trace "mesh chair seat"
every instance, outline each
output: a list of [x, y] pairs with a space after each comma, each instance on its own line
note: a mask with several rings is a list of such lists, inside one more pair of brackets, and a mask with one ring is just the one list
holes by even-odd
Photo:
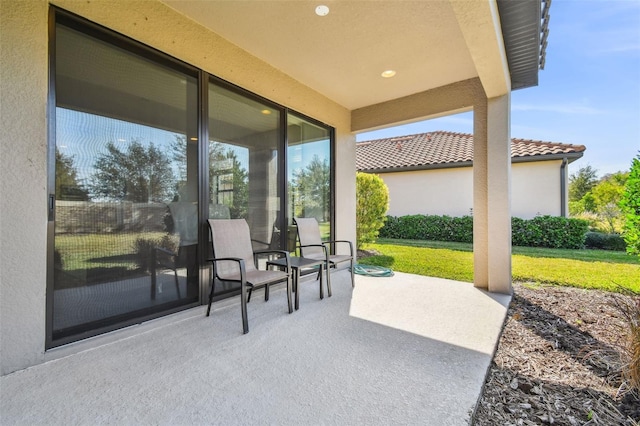
[[[286, 280], [289, 274], [285, 272], [279, 271], [249, 270], [251, 271], [246, 271], [245, 278], [247, 283], [257, 287], [265, 284], [278, 282]], [[218, 276], [219, 279], [225, 281], [240, 281], [240, 272], [235, 274], [230, 274], [223, 276]]]
[[[352, 260], [352, 256], [348, 255], [329, 255], [329, 261], [333, 263], [339, 263]], [[319, 260], [323, 260], [327, 257], [322, 253], [314, 253], [310, 254], [304, 254], [303, 257], [310, 259]]]

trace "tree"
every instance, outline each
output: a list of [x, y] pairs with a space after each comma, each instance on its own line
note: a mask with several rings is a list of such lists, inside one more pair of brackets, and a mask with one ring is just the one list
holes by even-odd
[[85, 201], [89, 200], [89, 195], [87, 190], [79, 181], [77, 175], [77, 171], [74, 165], [73, 157], [66, 156], [56, 148], [55, 153], [55, 188], [56, 198], [61, 200]]
[[[229, 207], [230, 218], [247, 218], [248, 210], [248, 173], [239, 160], [235, 151], [228, 144], [210, 140], [208, 150], [209, 172], [210, 202], [217, 204], [223, 204]], [[171, 146], [172, 155], [178, 171], [177, 191], [187, 183], [187, 151], [188, 147], [185, 135], [175, 135], [175, 139]]]
[[620, 224], [621, 212], [619, 205], [624, 189], [625, 183], [628, 177], [628, 173], [618, 172], [603, 177], [591, 190], [585, 197], [590, 194], [593, 201], [594, 208], [593, 210], [607, 225], [609, 234], [620, 230]]
[[388, 189], [383, 180], [377, 175], [358, 172], [356, 176], [356, 245], [359, 250], [363, 244], [368, 243], [375, 242], [378, 235], [379, 231], [384, 225], [389, 204], [389, 196]]
[[[620, 232], [622, 228], [622, 218], [619, 203], [628, 174], [624, 172], [618, 172], [606, 175], [597, 180], [595, 170], [588, 166], [579, 170], [576, 175], [572, 175], [569, 189], [570, 193], [569, 211], [571, 216], [588, 220], [591, 228], [600, 232], [615, 233]], [[576, 199], [579, 195], [582, 198]]]
[[624, 215], [623, 237], [627, 245], [627, 253], [640, 256], [640, 153], [632, 160], [632, 164], [619, 205]]
[[581, 168], [575, 173], [570, 176], [569, 183], [569, 201], [576, 202], [581, 200], [598, 182], [597, 174], [597, 170], [593, 169], [590, 165]]
[[209, 144], [209, 174], [210, 186], [212, 193], [216, 195], [214, 202], [227, 205], [229, 208], [231, 218], [247, 218], [248, 214], [248, 174], [238, 159], [236, 154], [230, 147], [225, 151], [223, 143], [211, 141]]
[[174, 187], [175, 181], [170, 158], [152, 143], [146, 147], [138, 141], [134, 140], [127, 147], [126, 151], [120, 151], [111, 141], [106, 145], [107, 152], [99, 156], [94, 165], [96, 171], [91, 178], [91, 191], [95, 197], [115, 201], [148, 202], [163, 202], [172, 200], [174, 196]]
[[290, 184], [291, 193], [295, 195], [295, 203], [298, 211], [293, 212], [295, 216], [310, 217], [315, 217], [321, 222], [325, 222], [329, 220], [330, 214], [330, 167], [327, 159], [321, 160], [318, 155], [314, 155], [313, 159], [305, 168], [294, 173], [293, 181]]

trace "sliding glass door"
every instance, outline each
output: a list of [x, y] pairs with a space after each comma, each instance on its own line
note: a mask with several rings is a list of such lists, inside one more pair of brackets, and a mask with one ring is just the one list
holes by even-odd
[[[52, 29], [51, 58], [50, 135], [49, 266], [47, 300], [47, 349], [200, 304], [209, 287], [207, 258], [210, 250], [207, 219], [240, 218], [248, 222], [254, 249], [294, 249], [292, 218], [298, 216], [318, 218], [325, 239], [331, 235], [332, 218], [331, 171], [332, 129], [127, 38], [54, 8], [55, 25]], [[238, 288], [217, 286], [217, 299], [237, 294]]]
[[197, 72], [166, 64], [115, 46], [117, 42], [87, 28], [79, 28], [75, 22], [59, 19], [55, 33], [55, 124], [55, 218], [53, 292], [51, 315], [51, 342], [64, 342], [78, 335], [197, 302], [199, 290], [196, 248], [198, 240]]

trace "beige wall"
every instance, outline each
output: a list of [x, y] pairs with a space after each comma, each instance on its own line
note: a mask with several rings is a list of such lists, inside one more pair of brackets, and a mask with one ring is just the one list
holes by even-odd
[[0, 145], [0, 183], [1, 187], [0, 208], [0, 374], [39, 362], [43, 358], [45, 333], [46, 233], [47, 229], [47, 126], [46, 114], [47, 94], [47, 9], [45, 3], [0, 1], [0, 114], [1, 120]]
[[[403, 172], [385, 173], [379, 174], [389, 188], [390, 198], [389, 215], [398, 216], [418, 214], [460, 216], [469, 215], [473, 206], [473, 172], [471, 167], [458, 167], [460, 168], [437, 169]], [[541, 215], [561, 216], [560, 175], [561, 160], [516, 163], [511, 166], [511, 210], [513, 216], [528, 219]]]
[[[47, 203], [47, 143], [48, 3], [43, 0], [27, 1], [0, 1], [1, 94], [2, 130], [0, 134], [2, 183], [0, 239], [2, 245], [0, 267], [0, 373], [5, 374], [45, 360], [45, 322]], [[335, 127], [337, 140], [336, 155], [337, 179], [336, 202], [336, 229], [338, 238], [355, 240], [355, 139], [351, 131], [349, 111], [194, 23], [157, 1], [96, 1], [56, 0], [54, 4], [133, 38], [258, 94]]]
[[558, 216], [562, 215], [561, 202], [561, 159], [553, 161], [518, 163], [512, 165], [512, 216], [529, 219], [539, 215], [547, 215]]
[[396, 216], [415, 214], [461, 216], [470, 215], [473, 204], [473, 176], [471, 167], [459, 167], [461, 168], [438, 169], [391, 173], [385, 173], [379, 174], [389, 189], [390, 200], [389, 215]]

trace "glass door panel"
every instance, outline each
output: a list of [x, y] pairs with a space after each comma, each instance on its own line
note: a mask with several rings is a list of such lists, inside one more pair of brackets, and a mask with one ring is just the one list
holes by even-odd
[[165, 66], [59, 23], [56, 27], [56, 72], [55, 201], [54, 269], [52, 311], [52, 341], [64, 343], [81, 334], [85, 336], [95, 331], [197, 302], [199, 297], [197, 258], [198, 225], [197, 146], [197, 77]]
[[[270, 248], [277, 249], [281, 248], [280, 233], [281, 226], [280, 219], [279, 149], [282, 140], [281, 121], [279, 109], [212, 82], [209, 87], [209, 218], [242, 218], [248, 221], [255, 250]], [[234, 289], [220, 286], [220, 294]]]
[[316, 218], [319, 224], [322, 238], [325, 241], [331, 239], [331, 146], [329, 129], [293, 114], [288, 114], [287, 127], [287, 162], [289, 237], [288, 246], [290, 250], [295, 247], [296, 231], [293, 226], [293, 218], [298, 217], [307, 218], [311, 217]]

